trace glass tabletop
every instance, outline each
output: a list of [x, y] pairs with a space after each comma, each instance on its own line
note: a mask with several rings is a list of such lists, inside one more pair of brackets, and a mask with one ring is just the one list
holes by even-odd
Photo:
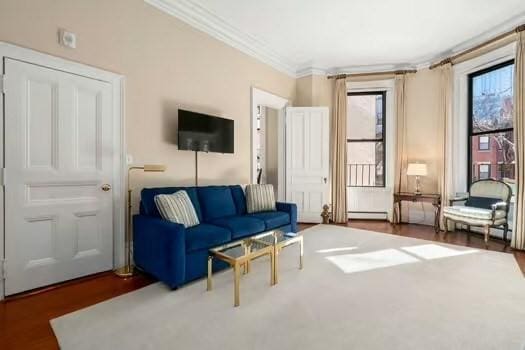
[[233, 242], [210, 249], [210, 253], [219, 253], [234, 259], [240, 258], [257, 251], [292, 238], [298, 235], [294, 233], [288, 233], [278, 230], [274, 230], [266, 232], [245, 239]]
[[285, 232], [278, 230], [273, 230], [275, 231], [271, 231], [252, 237], [252, 238], [255, 243], [263, 243], [269, 245], [277, 244], [295, 237], [297, 236], [297, 234], [292, 232], [285, 233]]

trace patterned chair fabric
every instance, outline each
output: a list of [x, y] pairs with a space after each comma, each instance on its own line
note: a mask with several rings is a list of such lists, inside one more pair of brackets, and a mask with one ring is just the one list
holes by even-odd
[[505, 244], [507, 243], [506, 239], [508, 228], [508, 213], [512, 191], [510, 187], [502, 181], [492, 180], [480, 180], [472, 184], [470, 190], [468, 198], [464, 198], [465, 202], [464, 206], [458, 206], [452, 205], [443, 208], [443, 216], [445, 219], [445, 230], [447, 231], [448, 227], [446, 221], [460, 222], [469, 226], [481, 226], [485, 228], [485, 242], [488, 243], [488, 238], [490, 231], [490, 227], [503, 227]]
[[493, 199], [497, 199], [500, 201], [506, 201], [510, 200], [511, 194], [511, 189], [508, 185], [503, 182], [494, 180], [482, 180], [475, 182], [471, 185], [469, 198], [473, 197]]

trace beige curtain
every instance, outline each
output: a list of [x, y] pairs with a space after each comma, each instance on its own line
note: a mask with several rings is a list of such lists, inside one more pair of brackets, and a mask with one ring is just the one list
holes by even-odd
[[[438, 181], [439, 191], [442, 201], [442, 206], [447, 206], [453, 193], [453, 163], [451, 146], [452, 144], [452, 100], [453, 92], [452, 63], [447, 63], [440, 67], [440, 114], [440, 143], [441, 163], [439, 169], [439, 177]], [[443, 218], [441, 212], [440, 223], [441, 228], [443, 228]]]
[[525, 250], [525, 141], [525, 48], [525, 31], [520, 31], [518, 37], [516, 50], [515, 71], [515, 87], [514, 92], [515, 96], [514, 103], [514, 130], [516, 161], [516, 185], [517, 190], [515, 198], [515, 222], [513, 236], [511, 246], [516, 249]]
[[347, 92], [345, 79], [335, 79], [334, 107], [332, 115], [331, 130], [331, 186], [332, 208], [332, 218], [335, 223], [346, 223], [348, 219], [346, 196], [346, 180], [347, 146], [346, 132], [347, 128]]
[[395, 179], [394, 183], [396, 192], [400, 192], [406, 189], [406, 176], [404, 176], [407, 164], [406, 149], [406, 112], [405, 83], [405, 75], [395, 75], [395, 97], [396, 119], [396, 142]]

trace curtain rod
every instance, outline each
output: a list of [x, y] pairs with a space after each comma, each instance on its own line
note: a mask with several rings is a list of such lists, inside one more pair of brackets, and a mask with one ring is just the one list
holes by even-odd
[[417, 71], [416, 69], [413, 69], [409, 70], [403, 70], [387, 71], [379, 72], [361, 73], [341, 74], [331, 75], [327, 76], [327, 79], [341, 79], [351, 77], [373, 76], [382, 75], [398, 75], [403, 74], [416, 73]]
[[444, 59], [439, 62], [430, 65], [429, 69], [434, 69], [448, 63], [454, 64], [455, 60], [463, 56], [471, 53], [489, 45], [506, 38], [510, 36], [520, 32], [525, 31], [525, 23], [507, 32], [501, 34], [483, 43], [477, 45], [466, 50]]

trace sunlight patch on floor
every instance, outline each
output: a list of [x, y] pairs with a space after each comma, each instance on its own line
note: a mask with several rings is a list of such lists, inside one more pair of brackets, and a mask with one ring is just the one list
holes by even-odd
[[459, 250], [453, 249], [435, 244], [427, 244], [423, 245], [412, 246], [404, 247], [400, 248], [409, 253], [426, 260], [438, 259], [442, 258], [451, 257], [475, 253], [479, 251], [474, 249], [463, 250]]
[[339, 248], [333, 248], [317, 250], [316, 252], [319, 253], [328, 253], [345, 251], [349, 251], [354, 250], [359, 248], [357, 247], [341, 247]]
[[350, 254], [331, 256], [325, 258], [333, 263], [345, 273], [353, 273], [400, 265], [418, 262], [421, 260], [395, 249], [386, 249], [366, 253], [356, 254]]

